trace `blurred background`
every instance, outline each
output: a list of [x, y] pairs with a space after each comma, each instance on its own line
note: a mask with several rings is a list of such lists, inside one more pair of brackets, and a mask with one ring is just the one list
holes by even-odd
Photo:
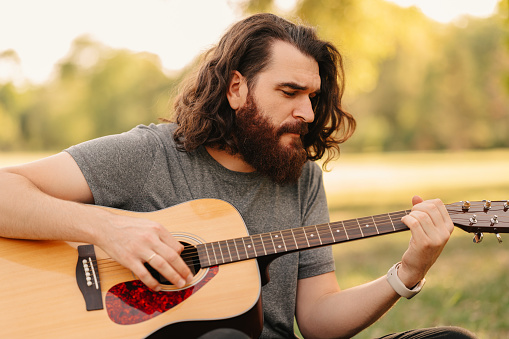
[[[447, 203], [463, 200], [509, 200], [509, 1], [485, 0], [193, 0], [90, 0], [86, 2], [65, 0], [18, 0], [14, 2], [0, 0], [0, 167], [40, 158], [86, 140], [131, 129], [138, 124], [158, 123], [158, 118], [171, 117], [172, 99], [182, 78], [192, 70], [200, 54], [212, 46], [232, 23], [252, 13], [267, 11], [315, 26], [320, 36], [335, 43], [344, 56], [347, 84], [343, 106], [357, 118], [358, 128], [353, 137], [343, 145], [340, 160], [331, 163], [324, 177], [332, 220], [342, 220], [409, 208], [412, 195], [417, 194], [426, 199], [438, 197]], [[355, 338], [369, 338], [416, 327], [443, 325], [463, 326], [477, 333], [480, 338], [509, 338], [509, 293], [505, 290], [509, 279], [509, 235], [501, 245], [489, 234], [481, 244], [472, 244], [471, 236], [458, 229], [430, 274], [422, 294], [410, 301], [402, 300], [380, 321]], [[409, 233], [393, 235], [334, 246], [337, 263], [337, 275], [342, 287], [347, 288], [380, 276], [401, 257], [408, 244]]]

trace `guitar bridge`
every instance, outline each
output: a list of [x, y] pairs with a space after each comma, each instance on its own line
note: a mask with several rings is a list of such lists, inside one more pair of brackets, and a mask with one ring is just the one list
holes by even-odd
[[78, 247], [78, 259], [76, 267], [76, 278], [78, 286], [85, 300], [87, 311], [98, 310], [103, 309], [103, 305], [102, 298], [97, 261], [93, 245], [82, 245]]

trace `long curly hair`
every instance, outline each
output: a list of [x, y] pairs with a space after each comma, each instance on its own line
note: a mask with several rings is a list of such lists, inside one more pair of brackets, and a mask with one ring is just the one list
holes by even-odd
[[324, 166], [339, 154], [339, 145], [348, 139], [353, 134], [356, 124], [355, 120], [351, 114], [342, 109], [341, 103], [345, 84], [342, 56], [331, 43], [320, 40], [313, 28], [302, 25], [297, 25], [273, 14], [264, 13], [251, 16], [233, 25], [224, 35], [216, 46], [212, 48], [204, 55], [204, 59], [198, 71], [184, 83], [174, 102], [175, 120], [177, 127], [173, 137], [180, 151], [191, 151], [202, 145], [218, 147], [236, 153], [238, 152], [232, 132], [235, 127], [235, 111], [231, 108], [227, 99], [227, 90], [234, 71], [239, 71], [247, 80], [248, 88], [252, 89], [257, 74], [264, 70], [270, 61], [272, 42], [279, 40], [290, 43], [303, 53], [315, 59], [319, 66], [319, 74], [321, 78], [321, 92], [312, 102], [316, 120], [309, 124], [309, 131], [303, 140], [308, 160], [320, 160], [327, 151], [327, 156]]

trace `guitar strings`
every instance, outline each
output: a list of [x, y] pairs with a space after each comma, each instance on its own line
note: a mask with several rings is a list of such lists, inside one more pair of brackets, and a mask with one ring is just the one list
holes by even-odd
[[[398, 224], [398, 228], [404, 224], [399, 220], [392, 221], [391, 216], [396, 217], [400, 215], [408, 214], [410, 210], [394, 212], [385, 214], [381, 214], [370, 217], [365, 217], [329, 223], [325, 224], [300, 227], [304, 232], [300, 235], [292, 232], [292, 237], [297, 241], [301, 241], [308, 238], [305, 232], [306, 229], [312, 229], [338, 227], [344, 228], [346, 232], [354, 230], [360, 230], [362, 225], [364, 224], [363, 220], [373, 220], [375, 226], [381, 228], [389, 225], [394, 227], [394, 223]], [[110, 258], [98, 259], [97, 263], [103, 272], [112, 272], [121, 269], [130, 272], [129, 270]], [[452, 217], [461, 214], [465, 215], [464, 220], [468, 221], [470, 213], [475, 213], [471, 210], [475, 207], [482, 206], [483, 209], [476, 213], [483, 213], [484, 211], [484, 203], [471, 203], [468, 216], [462, 209], [462, 203], [451, 204], [445, 206], [452, 207], [460, 207], [460, 210], [447, 210]], [[232, 241], [248, 239], [255, 247], [258, 246], [258, 251], [262, 250], [261, 244], [265, 250], [263, 238], [259, 235], [254, 235], [231, 239], [227, 239]], [[189, 264], [195, 265], [200, 263], [199, 256], [195, 254], [186, 254], [181, 257]], [[291, 232], [292, 229], [277, 231], [264, 234], [271, 237], [264, 240], [272, 239], [272, 235], [283, 235], [283, 232]], [[489, 212], [506, 212], [508, 208], [502, 207], [498, 207], [494, 208], [493, 205]], [[216, 243], [220, 252], [222, 251], [220, 242], [227, 242], [225, 240], [208, 243]], [[194, 247], [194, 245], [185, 245], [184, 251]], [[240, 259], [239, 253], [238, 249], [234, 249], [237, 253], [236, 257]], [[497, 220], [507, 219], [503, 215]], [[257, 258], [258, 254], [255, 248], [253, 249]], [[227, 262], [222, 254], [223, 263]], [[231, 257], [231, 253], [229, 253], [230, 261], [234, 261]], [[215, 253], [217, 263], [220, 263]], [[391, 220], [387, 223], [387, 217]], [[406, 227], [401, 229], [403, 231]]]
[[[347, 231], [355, 230], [356, 232], [361, 230], [363, 223], [364, 225], [363, 219], [370, 221], [371, 218], [374, 222], [374, 226], [382, 228], [388, 225], [393, 225], [394, 221], [389, 222], [385, 222], [387, 216], [398, 214], [408, 214], [408, 210], [404, 211], [389, 213], [387, 215], [378, 215], [370, 217], [365, 217], [357, 219], [353, 219], [337, 222], [327, 224], [307, 226], [302, 228], [303, 229], [310, 228], [308, 229], [319, 228], [327, 228], [327, 230], [321, 230], [327, 232], [331, 226], [339, 226], [343, 228]], [[261, 235], [255, 235], [232, 239], [227, 239], [232, 241], [245, 240], [257, 247], [258, 247], [259, 252], [266, 243], [267, 239], [262, 240]], [[298, 241], [309, 239], [305, 233], [296, 235], [292, 231], [292, 236]], [[271, 241], [273, 235], [283, 235], [283, 232], [288, 232], [292, 229], [285, 230], [266, 233], [265, 235], [270, 236]], [[210, 244], [216, 243], [219, 251], [222, 252], [221, 242], [225, 242], [227, 249], [230, 245], [224, 240], [212, 242]], [[195, 259], [196, 255], [193, 254], [189, 255], [182, 255], [183, 260]], [[466, 212], [460, 211], [449, 211], [450, 214], [463, 214]], [[194, 245], [189, 245], [184, 247], [184, 251], [195, 246]], [[384, 222], [376, 222], [379, 218], [383, 218]], [[503, 211], [503, 209], [495, 209], [491, 211]], [[470, 219], [466, 215], [465, 220]], [[395, 221], [399, 224], [401, 221]], [[268, 242], [268, 246], [270, 247], [270, 242]], [[402, 228], [406, 230], [406, 227]]]
[[[357, 230], [360, 226], [358, 220], [349, 220], [346, 221], [331, 223], [331, 226], [336, 226], [345, 224], [345, 228], [347, 231], [353, 229]], [[243, 238], [229, 239], [229, 240], [233, 241], [241, 239], [249, 239], [249, 242], [259, 247], [265, 243], [259, 235], [252, 236], [247, 236]], [[290, 230], [284, 230], [275, 232], [267, 233], [267, 235], [278, 235]], [[307, 226], [307, 228], [323, 228], [328, 226], [328, 224], [323, 224], [321, 225], [311, 226]], [[183, 255], [182, 257], [184, 260], [189, 259], [194, 259], [197, 255]], [[294, 238], [297, 240], [309, 239], [304, 235], [298, 235]], [[382, 227], [391, 224], [386, 222], [382, 223], [378, 222], [376, 225]], [[219, 250], [221, 247], [220, 241], [216, 242]], [[184, 248], [187, 249], [194, 247], [193, 245], [189, 245]], [[463, 219], [468, 220], [468, 215]], [[456, 214], [463, 213], [458, 211]], [[351, 225], [346, 224], [350, 221]], [[375, 215], [373, 218], [376, 222]], [[229, 244], [225, 243], [228, 248]], [[270, 247], [270, 242], [268, 244]]]

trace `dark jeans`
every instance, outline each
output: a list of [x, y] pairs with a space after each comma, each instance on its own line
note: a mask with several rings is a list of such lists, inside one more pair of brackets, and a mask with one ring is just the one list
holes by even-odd
[[432, 328], [418, 329], [399, 333], [395, 333], [384, 336], [378, 339], [418, 339], [431, 338], [464, 339], [476, 339], [477, 337], [472, 333], [462, 328], [456, 327], [436, 327]]
[[[464, 329], [456, 327], [436, 327], [434, 328], [429, 328], [412, 330], [404, 332], [391, 334], [378, 338], [381, 339], [422, 339], [431, 338], [454, 339], [474, 339], [478, 338], [474, 334]], [[198, 339], [248, 339], [248, 336], [239, 331], [231, 329], [218, 329], [207, 333]]]

